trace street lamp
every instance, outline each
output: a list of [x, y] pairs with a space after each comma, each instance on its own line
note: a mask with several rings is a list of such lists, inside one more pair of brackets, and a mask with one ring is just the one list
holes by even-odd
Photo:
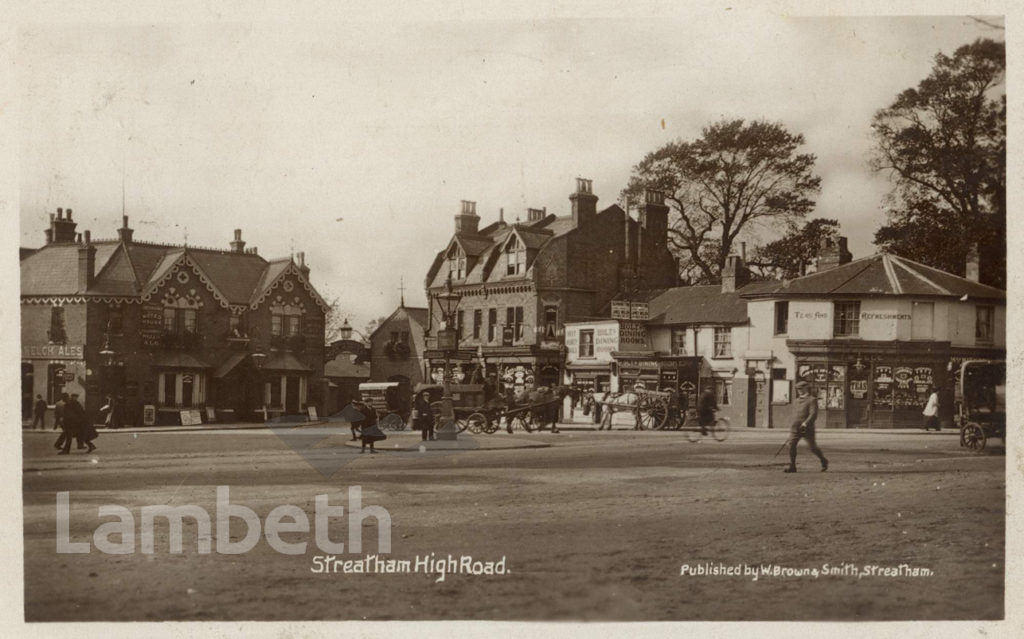
[[444, 350], [445, 358], [443, 382], [444, 394], [442, 398], [442, 425], [437, 431], [437, 438], [443, 440], [456, 440], [458, 430], [455, 424], [451, 393], [451, 384], [450, 361], [451, 351], [456, 350], [458, 346], [458, 338], [457, 331], [451, 328], [454, 323], [455, 314], [462, 295], [453, 290], [450, 272], [443, 292], [435, 296], [442, 314], [445, 328], [437, 332], [438, 347]]
[[[268, 418], [266, 411], [266, 406], [264, 402], [264, 388], [262, 371], [266, 363], [268, 356], [262, 349], [257, 341], [254, 350], [249, 356], [256, 371], [257, 398], [260, 405], [263, 409], [263, 417], [265, 422]], [[254, 331], [254, 339], [256, 336], [256, 331]]]

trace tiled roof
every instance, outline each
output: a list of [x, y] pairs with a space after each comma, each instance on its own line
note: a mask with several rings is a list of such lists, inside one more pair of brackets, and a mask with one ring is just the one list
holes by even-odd
[[51, 244], [37, 251], [20, 262], [21, 295], [66, 295], [78, 293], [78, 244]]
[[650, 323], [657, 325], [692, 324], [743, 324], [748, 322], [747, 303], [740, 295], [773, 287], [777, 282], [753, 282], [741, 288], [738, 292], [722, 293], [720, 285], [688, 286], [669, 288], [656, 293], [649, 301]]
[[324, 377], [355, 378], [368, 379], [370, 376], [370, 365], [366, 363], [355, 364], [356, 355], [349, 353], [341, 353], [333, 359], [325, 363], [324, 372]]
[[290, 257], [269, 262], [256, 254], [137, 242], [122, 243], [118, 240], [93, 242], [96, 252], [94, 281], [86, 292], [78, 289], [78, 258], [80, 245], [72, 243], [52, 243], [31, 251], [25, 251], [21, 264], [21, 294], [28, 296], [98, 295], [116, 297], [139, 297], [151, 289], [187, 255], [228, 304], [247, 304], [256, 299], [293, 263]]
[[777, 283], [769, 289], [749, 293], [744, 292], [745, 296], [777, 297], [794, 296], [876, 296], [883, 295], [961, 297], [965, 295], [985, 299], [1005, 299], [1005, 291], [985, 285], [894, 255], [880, 253], [824, 271]]
[[280, 274], [291, 264], [291, 260], [286, 258], [269, 262], [257, 282], [255, 287], [252, 292], [249, 302], [253, 302], [259, 298], [267, 287], [269, 287]]
[[[542, 252], [551, 239], [559, 237], [573, 231], [576, 227], [571, 215], [558, 216], [548, 215], [538, 220], [532, 221], [520, 221], [510, 224], [498, 222], [490, 224], [479, 231], [476, 235], [457, 234], [452, 238], [462, 243], [463, 247], [470, 259], [468, 264], [469, 270], [464, 281], [458, 284], [476, 284], [489, 282], [506, 281], [503, 267], [494, 268], [500, 256], [500, 248], [514, 229], [529, 250]], [[445, 249], [437, 253], [428, 271], [426, 281], [427, 289], [443, 286], [447, 277], [447, 272], [444, 266], [445, 255], [451, 242]], [[597, 212], [598, 216], [617, 211], [620, 216], [623, 212], [616, 204]]]
[[189, 250], [189, 255], [224, 295], [230, 304], [244, 304], [249, 301], [253, 291], [267, 269], [267, 262], [257, 255], [251, 254], [220, 253], [209, 251], [197, 251]]

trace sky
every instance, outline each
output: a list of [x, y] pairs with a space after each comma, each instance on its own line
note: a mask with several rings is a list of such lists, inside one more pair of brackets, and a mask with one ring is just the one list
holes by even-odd
[[500, 208], [509, 222], [534, 207], [566, 215], [575, 177], [592, 178], [599, 209], [616, 202], [633, 166], [646, 154], [673, 140], [698, 138], [703, 126], [724, 118], [768, 119], [804, 136], [823, 184], [812, 216], [838, 219], [855, 258], [871, 254], [873, 233], [884, 220], [883, 200], [892, 185], [869, 169], [872, 114], [929, 74], [934, 56], [984, 36], [1002, 40], [1003, 33], [965, 17], [798, 17], [743, 4], [709, 11], [627, 15], [524, 13], [454, 17], [416, 13], [396, 19], [380, 14], [324, 13], [315, 20], [250, 19], [241, 14], [217, 15], [200, 21], [88, 18], [21, 23], [12, 44], [18, 114], [18, 213], [21, 246], [40, 246], [50, 211], [69, 207], [94, 238], [114, 237], [124, 206], [138, 239], [227, 249], [235, 228], [268, 259], [304, 250], [314, 284], [326, 298], [335, 298], [356, 328], [395, 309], [403, 281], [407, 305], [424, 305], [423, 280], [433, 257], [449, 241], [461, 200], [476, 200], [482, 226], [496, 220]]

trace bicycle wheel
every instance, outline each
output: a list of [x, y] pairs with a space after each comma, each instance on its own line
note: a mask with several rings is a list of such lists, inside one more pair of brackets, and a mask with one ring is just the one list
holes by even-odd
[[724, 441], [728, 438], [730, 427], [730, 422], [728, 418], [724, 417], [718, 417], [712, 426], [712, 436], [718, 441]]
[[468, 429], [471, 433], [478, 434], [485, 432], [488, 421], [485, 415], [478, 412], [474, 412], [467, 417], [466, 420]]

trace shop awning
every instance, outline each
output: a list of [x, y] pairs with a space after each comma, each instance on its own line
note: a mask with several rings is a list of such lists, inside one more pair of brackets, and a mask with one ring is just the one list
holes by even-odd
[[214, 374], [214, 378], [222, 378], [226, 376], [239, 364], [246, 358], [247, 354], [245, 353], [234, 353], [225, 362], [218, 367]]
[[158, 367], [188, 369], [205, 369], [211, 367], [207, 363], [186, 352], [176, 352], [157, 353], [151, 366]]
[[268, 359], [264, 366], [264, 370], [281, 371], [312, 372], [312, 369], [306, 366], [300, 361], [290, 352], [273, 352], [268, 357]]

